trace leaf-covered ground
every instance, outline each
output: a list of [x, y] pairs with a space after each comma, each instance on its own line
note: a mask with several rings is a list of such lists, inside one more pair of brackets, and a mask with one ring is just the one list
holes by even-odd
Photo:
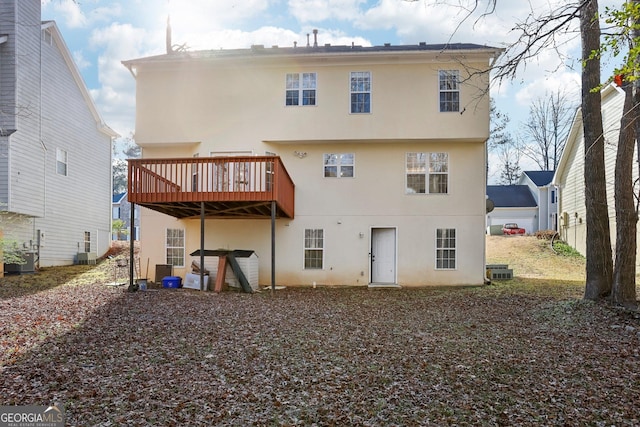
[[476, 288], [396, 290], [339, 289], [289, 289], [250, 295], [165, 289], [127, 294], [123, 287], [75, 283], [47, 287], [35, 293], [21, 292], [12, 280], [0, 280], [0, 402], [3, 405], [64, 403], [68, 426], [353, 425], [456, 425], [463, 426], [562, 425], [627, 426], [640, 425], [640, 320], [638, 314], [615, 310], [605, 305], [581, 301], [582, 283], [550, 279], [519, 279]]

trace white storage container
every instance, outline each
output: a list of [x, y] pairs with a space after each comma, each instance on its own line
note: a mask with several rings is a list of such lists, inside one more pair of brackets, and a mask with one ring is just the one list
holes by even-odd
[[[255, 252], [251, 250], [237, 250], [229, 251], [218, 250], [214, 251], [205, 251], [204, 268], [208, 271], [211, 278], [211, 282], [214, 284], [217, 276], [219, 257], [229, 254], [234, 256], [251, 287], [256, 292], [259, 288], [259, 259]], [[225, 281], [230, 287], [241, 288], [240, 283], [227, 262], [227, 267], [225, 277]], [[200, 260], [199, 256], [192, 256], [192, 260], [199, 264]]]

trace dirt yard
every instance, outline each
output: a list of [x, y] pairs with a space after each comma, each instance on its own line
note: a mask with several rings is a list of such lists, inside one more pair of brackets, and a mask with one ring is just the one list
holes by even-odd
[[509, 264], [509, 268], [513, 268], [515, 277], [526, 278], [573, 281], [585, 281], [585, 258], [574, 258], [559, 256], [550, 249], [550, 240], [541, 240], [531, 236], [487, 236], [487, 264]]
[[582, 288], [580, 261], [556, 256], [542, 242], [530, 237], [490, 237], [488, 262], [509, 264], [517, 276], [514, 280], [471, 288], [388, 290], [306, 288], [248, 294], [165, 289], [131, 293], [110, 285], [110, 265], [77, 269], [65, 275], [56, 269], [30, 276], [0, 280], [0, 405], [63, 404], [69, 426], [140, 426], [335, 425], [375, 426], [390, 425], [528, 426], [551, 425], [576, 426], [640, 426], [640, 320], [638, 314], [580, 300]]

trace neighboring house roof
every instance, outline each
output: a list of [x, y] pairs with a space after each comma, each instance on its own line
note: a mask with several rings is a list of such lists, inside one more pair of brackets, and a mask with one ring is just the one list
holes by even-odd
[[486, 188], [487, 196], [493, 201], [496, 208], [501, 208], [516, 207], [520, 208], [527, 207], [537, 207], [537, 204], [528, 186], [524, 185], [488, 185]]
[[53, 39], [58, 47], [86, 103], [97, 124], [97, 128], [102, 132], [107, 135], [114, 138], [120, 135], [117, 133], [106, 124], [99, 113], [91, 96], [90, 95], [82, 77], [60, 32], [55, 21], [42, 21], [41, 26], [41, 31], [48, 30], [51, 32]]
[[539, 187], [543, 187], [549, 185], [553, 179], [555, 171], [525, 171], [524, 174], [528, 176], [535, 185]]
[[366, 47], [353, 45], [349, 46], [344, 45], [332, 46], [328, 44], [315, 46], [289, 47], [283, 47], [273, 46], [267, 49], [262, 45], [254, 45], [248, 49], [230, 49], [187, 51], [173, 51], [165, 54], [123, 61], [121, 62], [133, 73], [132, 68], [139, 64], [146, 63], [184, 61], [197, 59], [248, 58], [273, 58], [299, 56], [313, 56], [317, 57], [336, 56], [346, 56], [369, 54], [374, 55], [395, 54], [399, 52], [420, 54], [422, 52], [429, 52], [436, 54], [469, 55], [475, 53], [491, 53], [495, 60], [505, 49], [469, 43], [435, 44], [427, 44], [422, 42], [416, 45], [393, 45], [387, 44], [380, 46], [370, 46]]
[[123, 193], [121, 193], [113, 195], [113, 198], [112, 203], [121, 203], [126, 195], [127, 193], [125, 192]]

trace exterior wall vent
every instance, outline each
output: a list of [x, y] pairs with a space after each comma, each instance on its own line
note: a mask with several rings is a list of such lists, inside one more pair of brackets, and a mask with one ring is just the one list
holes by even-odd
[[488, 264], [486, 266], [487, 278], [491, 280], [508, 280], [513, 279], [513, 270], [508, 268], [508, 264]]

